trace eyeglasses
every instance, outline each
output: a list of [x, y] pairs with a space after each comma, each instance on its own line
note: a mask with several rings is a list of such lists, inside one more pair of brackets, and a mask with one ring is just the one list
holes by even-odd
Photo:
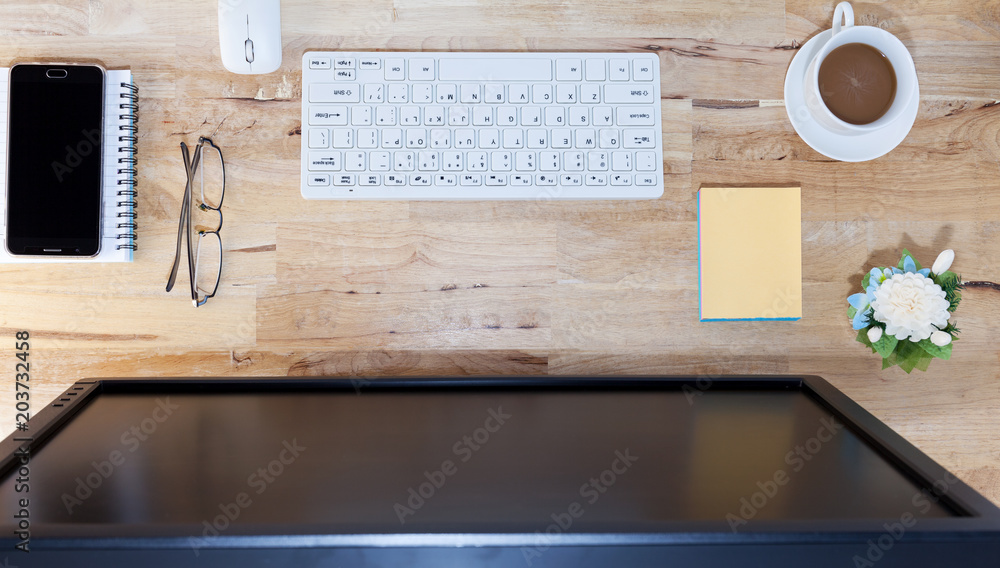
[[[201, 137], [192, 157], [185, 142], [180, 143], [187, 176], [187, 180], [180, 215], [174, 261], [166, 287], [167, 292], [171, 292], [176, 279], [180, 261], [182, 239], [187, 233], [187, 254], [192, 302], [196, 308], [203, 305], [217, 292], [221, 276], [223, 250], [220, 232], [224, 221], [221, 209], [225, 193], [225, 168], [221, 149], [208, 138]], [[191, 207], [195, 197], [195, 188], [201, 196], [196, 208]], [[193, 248], [195, 230], [198, 236], [196, 253]]]

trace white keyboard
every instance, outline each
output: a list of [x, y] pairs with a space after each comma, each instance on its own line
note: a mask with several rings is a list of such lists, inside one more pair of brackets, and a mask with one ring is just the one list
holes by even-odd
[[661, 129], [659, 60], [656, 55], [641, 53], [478, 53], [306, 52], [303, 57], [301, 193], [306, 199], [453, 200], [635, 199], [660, 197], [663, 192], [663, 155]]

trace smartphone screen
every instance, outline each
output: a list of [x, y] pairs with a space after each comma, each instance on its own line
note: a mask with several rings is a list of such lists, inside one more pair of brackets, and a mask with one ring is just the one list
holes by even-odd
[[100, 250], [101, 230], [104, 88], [104, 70], [95, 66], [55, 65], [32, 65], [15, 65], [10, 71], [8, 120], [7, 167], [6, 246], [11, 255], [32, 255], [95, 256]]

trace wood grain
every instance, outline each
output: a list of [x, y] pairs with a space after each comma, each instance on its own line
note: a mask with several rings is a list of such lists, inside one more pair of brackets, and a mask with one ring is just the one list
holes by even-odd
[[[935, 361], [927, 373], [880, 370], [879, 361], [853, 340], [844, 302], [869, 266], [895, 262], [904, 246], [929, 263], [942, 248], [956, 249], [955, 269], [967, 280], [1000, 282], [1000, 4], [983, 0], [898, 0], [854, 4], [858, 23], [882, 27], [899, 37], [914, 55], [922, 99], [916, 123], [904, 143], [883, 158], [859, 164], [837, 163], [815, 152], [795, 135], [782, 102], [785, 71], [801, 45], [830, 25], [834, 3], [799, 0], [723, 1], [380, 0], [330, 3], [282, 1], [284, 61], [277, 73], [243, 77], [225, 72], [220, 61], [214, 1], [7, 0], [0, 5], [0, 66], [19, 61], [99, 61], [110, 69], [130, 67], [140, 88], [139, 249], [132, 265], [0, 265], [0, 334], [12, 369], [14, 332], [31, 331], [32, 403], [38, 409], [80, 378], [103, 376], [497, 375], [803, 373], [823, 376], [994, 502], [1000, 501], [1000, 290], [970, 287], [955, 318], [963, 331], [952, 362]], [[345, 203], [305, 202], [299, 195], [301, 55], [312, 49], [394, 50], [643, 51], [659, 55], [666, 192], [659, 200], [628, 202], [397, 202]], [[797, 322], [698, 322], [697, 190], [719, 184], [802, 186], [803, 318]], [[225, 266], [220, 294], [199, 310], [190, 307], [185, 274], [172, 294], [165, 292], [184, 180], [178, 144], [210, 135], [226, 152], [228, 186], [225, 208]], [[0, 389], [0, 435], [13, 428], [13, 380]]]

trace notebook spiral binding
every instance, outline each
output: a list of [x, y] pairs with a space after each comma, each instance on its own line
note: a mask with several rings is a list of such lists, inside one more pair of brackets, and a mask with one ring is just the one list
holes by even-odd
[[121, 86], [129, 91], [120, 94], [120, 98], [125, 100], [119, 104], [119, 109], [124, 112], [119, 115], [119, 119], [129, 122], [119, 126], [120, 133], [118, 137], [119, 146], [118, 152], [125, 155], [119, 157], [117, 161], [119, 165], [118, 174], [128, 176], [118, 181], [119, 188], [117, 192], [118, 199], [117, 206], [124, 209], [117, 213], [118, 220], [117, 229], [125, 231], [119, 233], [116, 238], [127, 242], [117, 245], [117, 250], [136, 250], [137, 226], [135, 222], [136, 214], [135, 210], [137, 205], [136, 199], [137, 193], [135, 189], [136, 165], [138, 94], [138, 88], [133, 84], [122, 82]]

